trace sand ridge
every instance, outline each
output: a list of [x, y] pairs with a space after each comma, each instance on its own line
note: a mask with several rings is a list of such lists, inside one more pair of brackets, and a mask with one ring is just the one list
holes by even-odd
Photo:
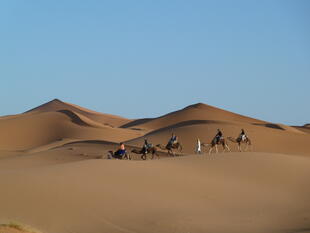
[[93, 111], [94, 110], [87, 109], [74, 104], [64, 102], [58, 99], [54, 99], [54, 100], [48, 102], [30, 110], [25, 112], [28, 113], [51, 112], [53, 112], [61, 110], [69, 110], [78, 113], [87, 117], [102, 124], [110, 125], [111, 126], [116, 127], [123, 124], [127, 123], [131, 120], [118, 116], [109, 114], [105, 114]]
[[[184, 153], [192, 153], [195, 148], [195, 142], [197, 138], [206, 143], [210, 142], [216, 133], [217, 128], [222, 130], [225, 136], [237, 137], [242, 127], [251, 139], [253, 143], [253, 151], [284, 153], [303, 154], [309, 154], [310, 150], [307, 145], [310, 140], [307, 127], [295, 127], [267, 122], [233, 113], [204, 104], [194, 104], [177, 111], [152, 119], [140, 119], [131, 121], [127, 119], [107, 114], [103, 114], [91, 111], [78, 106], [63, 102], [56, 99], [31, 110], [23, 114], [5, 117], [0, 119], [0, 150], [18, 151], [19, 150], [30, 150], [63, 140], [71, 139], [82, 140], [103, 140], [118, 143], [124, 141], [128, 144], [134, 146], [142, 146], [145, 136], [154, 144], [166, 144], [173, 131], [179, 136], [180, 141], [183, 145]], [[236, 145], [229, 143], [233, 150], [236, 150]], [[97, 115], [101, 117], [98, 121]], [[112, 121], [116, 124], [111, 125]]]
[[[107, 114], [102, 114], [58, 100], [54, 100], [28, 112], [0, 118], [0, 221], [10, 219], [22, 222], [39, 229], [44, 233], [97, 233], [101, 232], [118, 233], [126, 232], [145, 233], [203, 233], [207, 232], [224, 233], [244, 232], [251, 233], [291, 233], [310, 232], [310, 191], [309, 187], [310, 163], [310, 136], [307, 126], [291, 126], [259, 120], [233, 113], [204, 104], [196, 104], [156, 118], [131, 120]], [[107, 156], [109, 150], [115, 151], [119, 146], [119, 142], [124, 141], [128, 151], [142, 147], [144, 137], [154, 144], [167, 142], [173, 132], [177, 134], [184, 150], [176, 157], [170, 157], [162, 151], [159, 160], [150, 160], [150, 154], [146, 161], [142, 161], [140, 155], [132, 154], [132, 160], [109, 160]], [[207, 154], [193, 155], [196, 140], [198, 136], [202, 142], [210, 142], [218, 129], [222, 130], [225, 136], [237, 137], [243, 127], [253, 142], [252, 152], [237, 152], [237, 145], [229, 141], [232, 153]], [[13, 230], [4, 229], [9, 233], [18, 233]]]

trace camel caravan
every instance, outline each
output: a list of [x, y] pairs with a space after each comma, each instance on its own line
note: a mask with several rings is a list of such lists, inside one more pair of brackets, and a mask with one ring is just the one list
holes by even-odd
[[[244, 130], [242, 128], [241, 132], [237, 138], [230, 137], [224, 138], [223, 133], [218, 128], [217, 133], [210, 143], [202, 143], [198, 137], [197, 141], [195, 153], [199, 154], [203, 153], [202, 150], [202, 146], [208, 149], [209, 156], [215, 148], [215, 153], [219, 153], [218, 146], [222, 146], [224, 152], [231, 152], [231, 150], [227, 143], [227, 141], [237, 144], [237, 148], [239, 152], [246, 151], [250, 148], [251, 149], [252, 144], [250, 138], [246, 135]], [[180, 142], [179, 143], [178, 138], [173, 132], [172, 135], [166, 146], [160, 144], [154, 145], [148, 142], [148, 141], [145, 137], [143, 147], [140, 149], [132, 149], [131, 152], [132, 153], [140, 155], [142, 160], [147, 160], [147, 155], [151, 155], [151, 159], [155, 158], [160, 159], [159, 150], [164, 151], [170, 156], [175, 156], [179, 155], [182, 151], [182, 146]], [[108, 152], [108, 160], [113, 158], [118, 159], [126, 159], [131, 160], [132, 158], [125, 148], [124, 143], [120, 143], [119, 149], [115, 152], [111, 151]], [[245, 149], [242, 151], [242, 145], [245, 145]]]
[[[178, 151], [179, 153], [182, 151], [182, 147], [181, 143], [178, 142], [178, 138], [173, 132], [172, 135], [169, 141], [166, 146], [159, 144], [155, 146], [147, 141], [145, 137], [143, 147], [140, 149], [132, 149], [131, 152], [137, 154], [141, 155], [141, 160], [146, 160], [147, 158], [147, 154], [151, 154], [151, 159], [155, 159], [155, 155], [159, 160], [160, 155], [159, 157], [158, 149], [162, 150], [167, 152], [169, 156], [176, 156]], [[117, 159], [127, 159], [131, 160], [131, 156], [130, 155], [125, 149], [124, 143], [120, 143], [120, 147], [116, 152], [110, 151], [109, 151], [108, 155], [108, 159], [114, 158]]]
[[[201, 143], [202, 144], [196, 147], [198, 148], [203, 146], [209, 148], [209, 154], [211, 154], [214, 148], [217, 154], [218, 152], [218, 145], [222, 145], [223, 149], [223, 151], [224, 153], [227, 149], [228, 152], [232, 152], [231, 151], [227, 143], [227, 140], [230, 140], [229, 141], [237, 144], [238, 146], [238, 151], [242, 153], [242, 149], [241, 145], [244, 144], [246, 145], [246, 148], [243, 150], [246, 151], [250, 148], [251, 149], [252, 144], [250, 139], [245, 133], [244, 129], [242, 129], [240, 135], [236, 138], [231, 137], [227, 137], [227, 139], [224, 138], [222, 133], [218, 128], [218, 131], [216, 135], [212, 140], [210, 143]], [[201, 148], [199, 152], [198, 149], [196, 151], [196, 153], [201, 153]], [[198, 138], [197, 142], [198, 143], [196, 144], [200, 143], [200, 140]]]

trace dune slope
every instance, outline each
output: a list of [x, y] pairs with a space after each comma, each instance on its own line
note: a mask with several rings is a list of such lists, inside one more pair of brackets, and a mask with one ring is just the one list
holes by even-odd
[[75, 139], [95, 139], [118, 142], [141, 136], [139, 131], [117, 128], [101, 125], [80, 114], [67, 110], [63, 110], [55, 112], [45, 112], [33, 114], [22, 114], [13, 118], [5, 119], [0, 120], [0, 150], [9, 150], [13, 151], [20, 150], [27, 150], [68, 138]]
[[[0, 150], [6, 151], [35, 150], [36, 146], [40, 151], [61, 140], [103, 140], [118, 143], [125, 140], [128, 145], [142, 147], [145, 136], [152, 144], [166, 144], [173, 131], [179, 136], [179, 141], [183, 144], [183, 153], [194, 153], [196, 139], [199, 138], [202, 142], [209, 143], [215, 135], [218, 128], [222, 130], [225, 137], [230, 136], [236, 138], [243, 127], [252, 141], [252, 150], [262, 152], [272, 152], [294, 154], [310, 154], [310, 149], [308, 145], [310, 138], [309, 129], [306, 125], [302, 127], [294, 127], [262, 121], [223, 110], [202, 103], [191, 105], [178, 111], [173, 112], [157, 118], [149, 119], [141, 119], [130, 121], [127, 119], [111, 115], [98, 113], [72, 104], [66, 103], [56, 99], [31, 110], [24, 114], [2, 117], [0, 119]], [[228, 143], [233, 151], [237, 151], [237, 146], [233, 143], [229, 141]]]
[[165, 115], [157, 118], [151, 119], [145, 119], [144, 121], [138, 120], [130, 122], [120, 127], [128, 128], [129, 127], [141, 128], [153, 130], [156, 130], [186, 121], [206, 120], [219, 121], [232, 121], [252, 123], [267, 123], [263, 121], [244, 116], [234, 113], [217, 108], [206, 104], [199, 103], [197, 104], [191, 105], [185, 108]]
[[102, 124], [104, 125], [108, 125], [113, 127], [117, 127], [124, 124], [128, 123], [130, 120], [122, 117], [109, 114], [105, 114], [96, 112], [76, 105], [64, 102], [58, 99], [55, 99], [47, 103], [41, 105], [26, 112], [27, 113], [34, 113], [51, 112], [55, 112], [61, 110], [69, 110], [85, 116], [92, 120]]
[[[14, 219], [35, 227], [45, 233], [67, 233], [71, 232], [82, 233], [114, 232], [159, 233], [183, 232], [202, 233], [208, 232], [227, 233], [241, 232], [254, 233], [266, 233], [307, 232], [310, 228], [310, 187], [308, 178], [310, 174], [310, 161], [307, 157], [257, 153], [232, 153], [219, 155], [215, 157], [199, 156], [192, 156], [143, 162], [136, 161], [84, 160], [80, 161], [19, 169], [0, 169], [0, 186], [2, 190], [0, 201], [0, 219]], [[11, 163], [19, 158], [1, 160], [1, 163]], [[11, 195], [19, 193], [23, 195]]]

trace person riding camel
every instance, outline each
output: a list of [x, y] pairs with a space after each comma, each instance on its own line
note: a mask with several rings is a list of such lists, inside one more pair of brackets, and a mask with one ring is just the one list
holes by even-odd
[[245, 133], [244, 129], [241, 129], [241, 132], [238, 138], [240, 141], [245, 141], [247, 137]]
[[223, 136], [222, 131], [221, 133], [220, 129], [217, 129], [217, 133], [215, 137], [216, 143], [217, 144], [218, 144], [220, 140]]
[[172, 135], [168, 143], [169, 146], [171, 146], [175, 144], [176, 142], [177, 144], [177, 137], [173, 132]]
[[124, 143], [121, 142], [120, 145], [119, 149], [113, 154], [117, 157], [121, 157], [125, 155], [126, 153], [126, 151]]
[[147, 154], [148, 147], [149, 149], [151, 147], [151, 144], [148, 143], [147, 138], [144, 139], [144, 144], [142, 150], [143, 154]]

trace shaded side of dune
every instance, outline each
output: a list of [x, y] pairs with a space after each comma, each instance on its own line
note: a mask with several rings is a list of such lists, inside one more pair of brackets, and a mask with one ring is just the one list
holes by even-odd
[[53, 99], [55, 100], [50, 101], [30, 110], [25, 112], [27, 115], [27, 113], [32, 114], [46, 112], [56, 112], [62, 110], [66, 110], [74, 112], [78, 114], [80, 114], [92, 120], [104, 125], [113, 127], [117, 127], [124, 124], [128, 123], [130, 120], [119, 116], [108, 114], [101, 113], [97, 112], [72, 104], [64, 102], [58, 99]]
[[72, 122], [81, 126], [86, 126], [93, 127], [82, 120], [81, 119], [78, 115], [73, 112], [69, 110], [59, 110], [58, 112], [62, 113], [66, 115], [70, 118]]
[[171, 125], [152, 131], [144, 136], [147, 136], [153, 134], [159, 133], [163, 131], [171, 131], [172, 134], [175, 129], [187, 126], [196, 125], [214, 124], [221, 124], [226, 125], [224, 124], [229, 124], [228, 122], [212, 120], [187, 120], [189, 121], [184, 121]]

